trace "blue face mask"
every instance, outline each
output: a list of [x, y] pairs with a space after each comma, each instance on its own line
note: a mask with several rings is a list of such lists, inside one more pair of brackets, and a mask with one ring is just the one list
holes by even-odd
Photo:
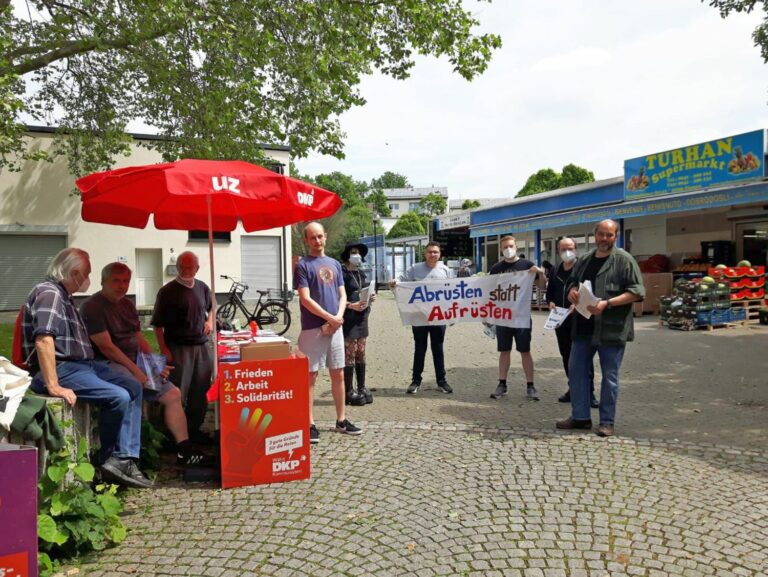
[[359, 266], [361, 264], [362, 260], [362, 259], [361, 255], [357, 254], [351, 254], [349, 257], [349, 263], [355, 266]]

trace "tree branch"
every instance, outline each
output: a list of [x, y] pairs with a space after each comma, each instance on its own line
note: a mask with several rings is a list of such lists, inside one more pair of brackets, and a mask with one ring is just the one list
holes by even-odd
[[[45, 67], [59, 60], [93, 51], [98, 48], [123, 49], [162, 37], [179, 30], [184, 26], [185, 21], [180, 21], [161, 30], [149, 31], [144, 34], [133, 37], [123, 37], [104, 39], [96, 37], [66, 42], [61, 46], [35, 58], [29, 59], [13, 65], [0, 68], [0, 76], [4, 76], [14, 74], [19, 76]], [[43, 48], [28, 48], [26, 52], [36, 52]], [[18, 53], [22, 49], [18, 49], [12, 52]]]

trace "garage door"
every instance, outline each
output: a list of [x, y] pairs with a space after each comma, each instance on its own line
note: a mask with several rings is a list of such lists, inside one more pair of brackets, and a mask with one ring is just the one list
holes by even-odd
[[282, 289], [280, 237], [266, 236], [241, 236], [241, 258], [242, 280], [252, 289], [245, 295], [247, 299], [258, 299], [258, 295], [253, 289], [265, 290], [270, 289]]
[[51, 260], [58, 252], [66, 247], [66, 237], [57, 235], [15, 235], [1, 234], [0, 239], [0, 310], [6, 311], [18, 309], [24, 301], [29, 292], [34, 285], [44, 280], [47, 268]]

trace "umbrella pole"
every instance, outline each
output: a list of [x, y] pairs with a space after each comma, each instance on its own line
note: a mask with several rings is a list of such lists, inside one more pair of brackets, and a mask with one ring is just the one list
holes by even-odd
[[[210, 284], [212, 299], [212, 315], [213, 321], [212, 325], [213, 345], [213, 355], [212, 382], [215, 383], [218, 377], [218, 355], [217, 314], [217, 302], [215, 288], [215, 277], [213, 251], [212, 209], [212, 197], [209, 193], [206, 197], [208, 214], [208, 234], [209, 256], [210, 278]], [[214, 429], [218, 431], [220, 427], [219, 400], [218, 399], [215, 403]]]

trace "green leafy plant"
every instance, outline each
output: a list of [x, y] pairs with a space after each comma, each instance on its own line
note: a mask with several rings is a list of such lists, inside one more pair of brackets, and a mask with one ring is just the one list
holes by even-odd
[[86, 440], [81, 438], [73, 461], [72, 456], [75, 440], [68, 436], [64, 449], [49, 454], [47, 468], [38, 485], [39, 494], [38, 515], [39, 557], [40, 576], [49, 575], [59, 566], [59, 560], [95, 550], [102, 550], [110, 545], [122, 542], [126, 535], [126, 529], [118, 516], [122, 509], [122, 504], [117, 495], [118, 486], [98, 483], [94, 485], [95, 469], [89, 461]]
[[141, 446], [139, 468], [143, 471], [159, 471], [161, 462], [159, 452], [165, 440], [165, 435], [161, 432], [147, 419], [143, 419], [141, 433]]

